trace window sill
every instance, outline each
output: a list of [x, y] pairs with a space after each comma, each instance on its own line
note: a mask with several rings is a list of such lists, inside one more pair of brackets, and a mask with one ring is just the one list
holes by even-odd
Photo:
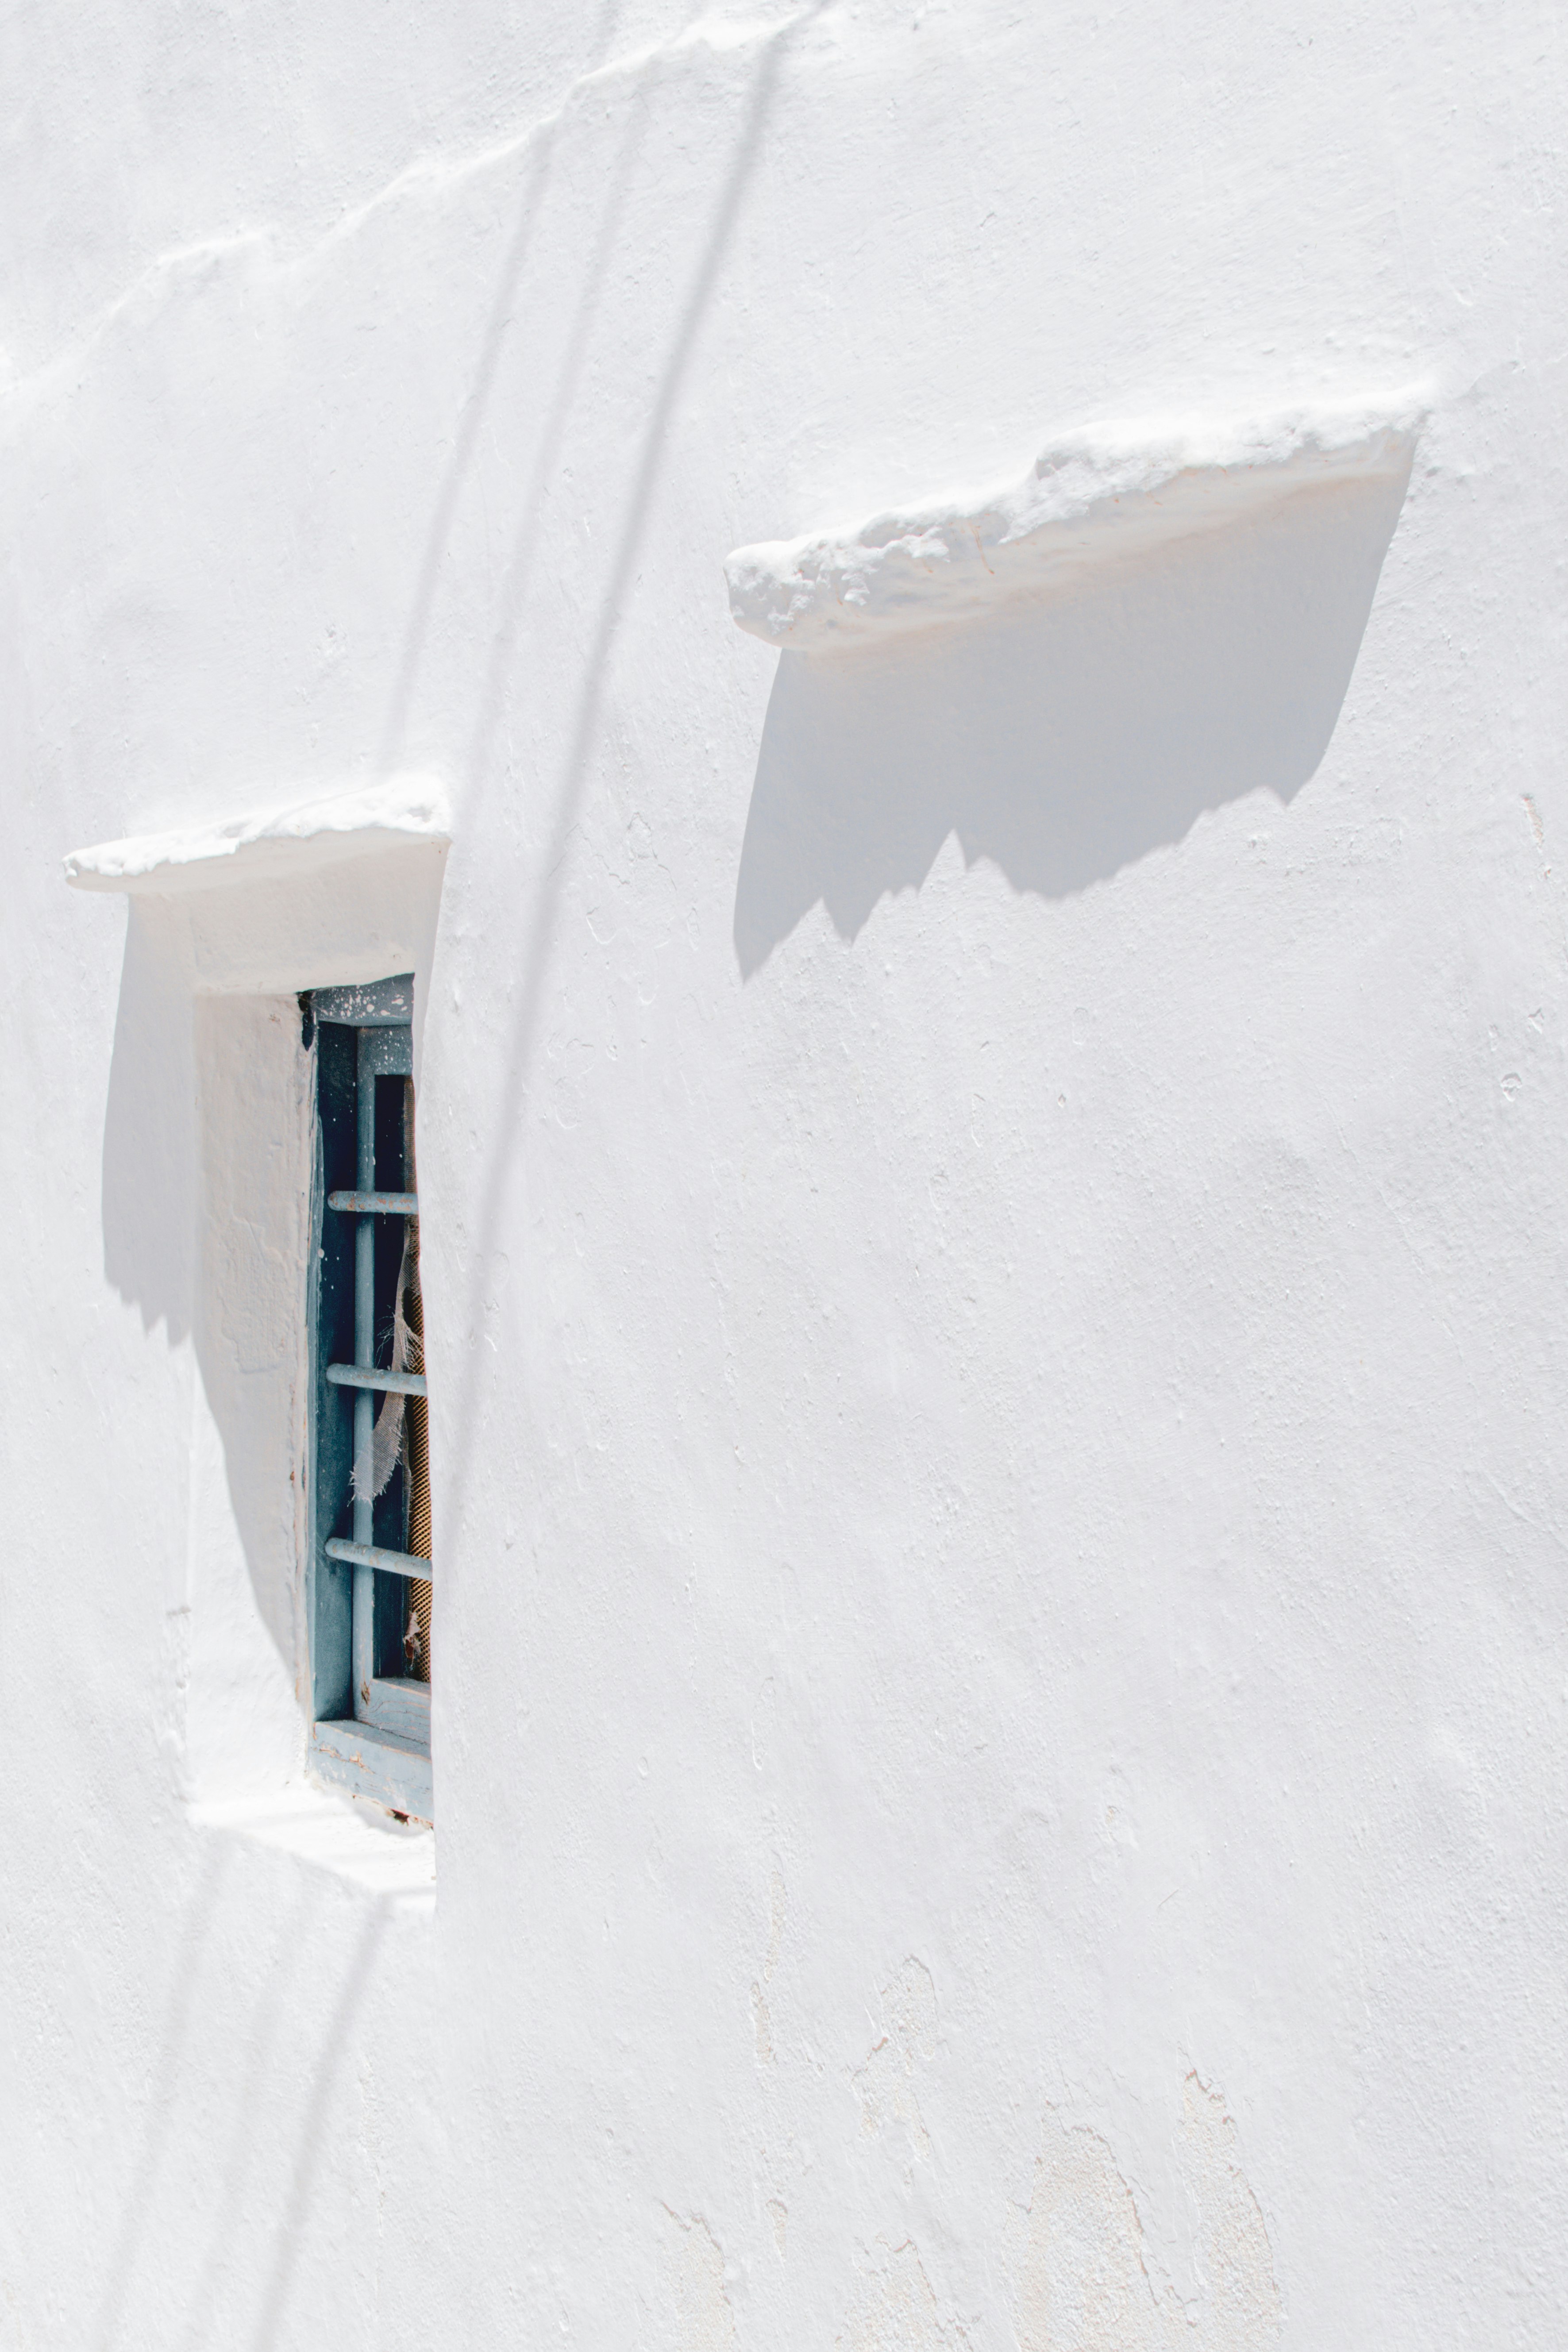
[[311, 1775], [327, 1785], [374, 1801], [425, 1825], [433, 1823], [433, 1771], [429, 1751], [413, 1739], [367, 1723], [352, 1720], [319, 1721], [312, 1727], [310, 1748]]
[[373, 1679], [369, 1686], [370, 1695], [364, 1724], [402, 1737], [428, 1754], [430, 1735], [431, 1685], [410, 1678], [377, 1678]]
[[196, 1827], [237, 1836], [326, 1871], [357, 1889], [395, 1905], [400, 1913], [433, 1909], [436, 1891], [436, 1843], [433, 1832], [426, 1826], [400, 1826], [384, 1814], [346, 1801], [342, 1792], [295, 1784], [268, 1796], [206, 1801], [189, 1807], [189, 1818]]

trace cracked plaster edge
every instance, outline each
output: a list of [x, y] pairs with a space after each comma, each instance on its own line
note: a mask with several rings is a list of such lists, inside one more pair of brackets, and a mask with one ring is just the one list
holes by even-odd
[[[1075, 2112], [1076, 2101], [1044, 2101], [1042, 2139], [1047, 2143], [1052, 2124], [1064, 2146], [1090, 2145], [1120, 2194], [1131, 2226], [1122, 2242], [1134, 2260], [1149, 2299], [1149, 2314], [1174, 2324], [1179, 2334], [1195, 2328], [1217, 2282], [1194, 2261], [1192, 2292], [1184, 2292], [1171, 2243], [1151, 2231], [1148, 2216], [1159, 2207], [1149, 2179], [1118, 2155], [1115, 2134], [1103, 2119]], [[1215, 2220], [1215, 2209], [1196, 2192], [1201, 2185], [1200, 2137], [1205, 2125], [1228, 2137], [1217, 2152], [1233, 2193], [1250, 2209], [1261, 2238], [1265, 2278], [1273, 2310], [1265, 2315], [1268, 2345], [1276, 2344], [1286, 2324], [1285, 2294], [1281, 2284], [1275, 2230], [1241, 2158], [1241, 2128], [1235, 2107], [1217, 2076], [1189, 2062], [1182, 2077], [1176, 2167], [1194, 2224], [1194, 2239]], [[1029, 2238], [1044, 2174], [1055, 2169], [1048, 2145], [1037, 2147], [1031, 2162], [1027, 2195], [1008, 2200], [1004, 2267], [1016, 2314], [1028, 2287]], [[1237, 2340], [1236, 2352], [1268, 2352], [1263, 2337], [1254, 2336], [1248, 2347]]]
[[725, 565], [732, 618], [742, 629], [785, 650], [821, 652], [979, 615], [1017, 596], [1040, 592], [1096, 564], [1223, 525], [1314, 485], [1379, 477], [1395, 478], [1406, 468], [1436, 396], [1429, 381], [1397, 389], [1240, 415], [1172, 414], [1092, 422], [1055, 436], [1022, 478], [983, 489], [941, 493], [866, 520], [733, 550]]

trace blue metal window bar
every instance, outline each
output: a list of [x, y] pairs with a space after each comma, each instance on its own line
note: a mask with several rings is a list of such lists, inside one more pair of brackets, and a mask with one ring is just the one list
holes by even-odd
[[[321, 1776], [419, 1820], [432, 1819], [428, 1682], [403, 1671], [401, 1650], [411, 1593], [429, 1595], [430, 1559], [386, 1538], [397, 1531], [407, 1543], [408, 1471], [400, 1467], [379, 1504], [372, 1465], [378, 1408], [384, 1397], [426, 1398], [425, 1373], [376, 1365], [378, 1320], [386, 1321], [403, 1277], [403, 1234], [419, 1213], [416, 1192], [378, 1186], [378, 1171], [407, 1182], [411, 1164], [384, 1165], [405, 1154], [410, 1135], [399, 1107], [411, 1100], [413, 982], [405, 976], [364, 986], [318, 990], [304, 1003], [318, 1061], [318, 1164], [312, 1349], [315, 1365], [314, 1591], [312, 1610], [313, 1764]], [[399, 1082], [391, 1097], [377, 1086], [382, 1078]]]

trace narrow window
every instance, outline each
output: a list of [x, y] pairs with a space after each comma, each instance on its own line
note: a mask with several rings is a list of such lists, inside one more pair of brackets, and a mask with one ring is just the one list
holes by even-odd
[[312, 1445], [310, 1580], [312, 1758], [319, 1775], [423, 1822], [433, 1819], [430, 1750], [431, 1595], [429, 1474], [412, 1067], [413, 976], [316, 991], [301, 1003], [315, 1049], [317, 1122], [311, 1299]]

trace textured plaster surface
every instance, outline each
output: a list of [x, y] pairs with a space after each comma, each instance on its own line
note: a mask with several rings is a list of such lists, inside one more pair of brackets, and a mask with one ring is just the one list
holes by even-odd
[[[0, 1164], [14, 1227], [1, 1612], [12, 1788], [0, 1857], [0, 2345], [27, 2352], [502, 2346], [1200, 2352], [1555, 2352], [1564, 2340], [1565, 1251], [1568, 772], [1563, 769], [1562, 11], [927, 5], [188, 7], [7, 13], [0, 506], [6, 1111]], [[295, 1527], [305, 1068], [294, 990], [414, 968], [438, 1598], [435, 1854], [305, 1790]], [[1327, 482], [940, 631], [784, 656], [732, 626], [722, 559], [827, 517], [917, 513], [932, 484], [1012, 480], [1085, 417], [1267, 416], [1425, 380], [1436, 388], [1409, 472]], [[127, 897], [64, 887], [66, 853], [333, 799], [407, 774], [443, 781], [452, 839], [368, 843], [332, 865]]]

